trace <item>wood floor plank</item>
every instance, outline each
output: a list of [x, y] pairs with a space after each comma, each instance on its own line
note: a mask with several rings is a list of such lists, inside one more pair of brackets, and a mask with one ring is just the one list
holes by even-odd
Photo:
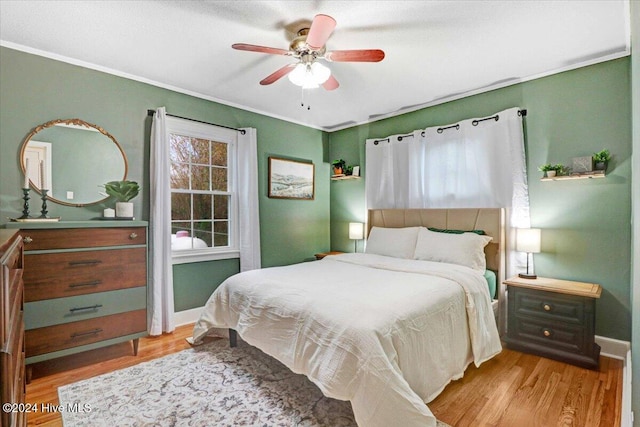
[[[621, 415], [623, 361], [602, 357], [599, 371], [589, 370], [532, 355], [505, 349], [499, 355], [476, 368], [473, 364], [468, 367], [463, 378], [450, 383], [436, 399], [429, 403], [429, 407], [437, 418], [455, 427], [551, 427], [555, 426], [588, 427], [620, 427]], [[33, 365], [33, 380], [27, 387], [26, 402], [58, 404], [57, 388], [61, 386], [167, 355], [190, 347], [184, 338], [191, 336], [193, 325], [186, 325], [177, 328], [173, 334], [140, 339], [138, 356], [133, 356], [131, 344], [126, 343]], [[60, 427], [62, 423], [60, 413], [39, 412], [27, 414], [28, 426]]]

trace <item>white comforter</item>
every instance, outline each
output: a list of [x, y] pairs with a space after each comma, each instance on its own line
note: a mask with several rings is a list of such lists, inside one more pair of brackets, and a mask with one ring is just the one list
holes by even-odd
[[485, 279], [480, 273], [468, 268], [451, 264], [406, 260], [367, 254], [346, 254], [326, 257], [321, 261], [244, 272], [228, 278], [212, 295], [194, 329], [193, 341], [197, 343], [213, 328], [235, 328], [244, 340], [279, 360], [296, 373], [304, 373], [329, 397], [351, 401], [358, 426], [436, 426], [435, 419], [425, 403], [434, 399], [451, 380], [460, 378], [471, 360], [477, 365], [502, 351]]

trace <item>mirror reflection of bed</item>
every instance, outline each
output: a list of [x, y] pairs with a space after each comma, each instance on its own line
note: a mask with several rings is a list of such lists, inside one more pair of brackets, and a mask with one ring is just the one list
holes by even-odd
[[232, 341], [235, 335], [280, 361], [293, 371], [307, 375], [327, 397], [350, 401], [359, 426], [435, 426], [436, 420], [426, 404], [438, 396], [450, 381], [461, 378], [469, 364], [478, 366], [502, 351], [495, 317], [503, 291], [498, 288], [495, 299], [490, 296], [487, 272], [492, 270], [497, 286], [504, 280], [504, 212], [500, 209], [418, 209], [414, 210], [370, 210], [368, 220], [369, 234], [365, 253], [350, 253], [328, 256], [318, 261], [247, 271], [231, 277], [219, 286], [208, 301], [189, 341], [197, 346], [207, 334], [226, 328]]

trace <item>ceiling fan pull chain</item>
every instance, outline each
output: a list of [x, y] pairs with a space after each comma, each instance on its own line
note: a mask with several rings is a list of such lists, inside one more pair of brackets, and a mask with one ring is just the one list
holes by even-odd
[[[303, 107], [305, 106], [304, 101], [304, 89], [305, 88], [301, 87], [301, 107]], [[308, 105], [307, 108], [307, 110], [310, 110], [310, 105]]]

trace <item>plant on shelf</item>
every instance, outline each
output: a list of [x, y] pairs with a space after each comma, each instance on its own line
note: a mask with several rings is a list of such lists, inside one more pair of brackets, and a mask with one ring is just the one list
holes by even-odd
[[346, 162], [342, 159], [337, 159], [332, 162], [333, 171], [333, 175], [342, 175], [344, 172], [346, 166]]
[[540, 171], [544, 172], [544, 176], [549, 178], [562, 175], [566, 175], [568, 173], [568, 169], [564, 165], [560, 163], [554, 165], [548, 164], [543, 165], [538, 168]]
[[138, 195], [140, 190], [140, 187], [136, 181], [123, 180], [121, 181], [111, 181], [105, 184], [104, 185], [105, 190], [108, 195], [116, 199], [116, 217], [133, 218], [133, 205], [130, 201]]
[[595, 170], [606, 170], [607, 165], [610, 160], [611, 160], [611, 156], [609, 151], [608, 149], [604, 149], [600, 151], [593, 154], [593, 158], [595, 166]]
[[350, 176], [353, 174], [353, 170], [354, 166], [352, 165], [348, 165], [350, 166], [347, 166], [345, 170], [344, 169], [345, 175]]

